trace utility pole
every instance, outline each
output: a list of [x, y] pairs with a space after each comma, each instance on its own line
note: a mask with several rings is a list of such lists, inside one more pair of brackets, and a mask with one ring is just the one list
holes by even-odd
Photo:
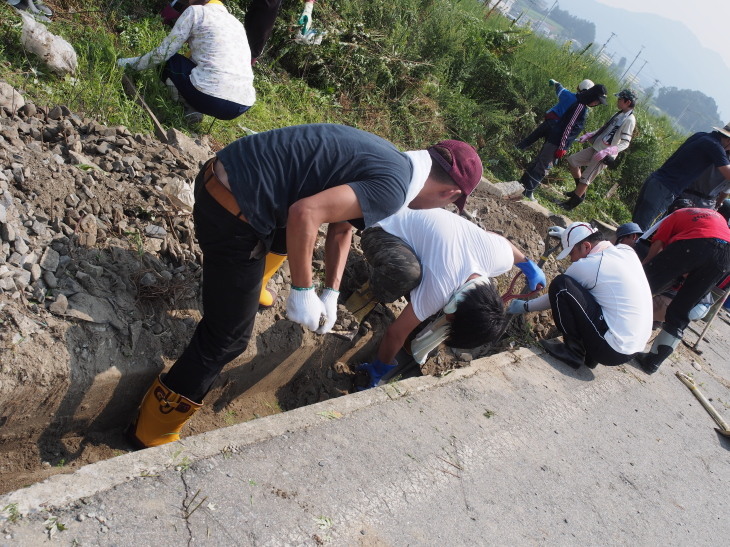
[[644, 63], [634, 76], [633, 76], [629, 85], [633, 85], [638, 81], [638, 77], [641, 72], [646, 65], [648, 61], [644, 59]]
[[547, 11], [540, 22], [536, 25], [536, 29], [539, 30], [541, 26], [544, 22], [550, 13], [555, 7], [558, 3], [558, 0], [556, 0], [553, 4]]
[[641, 53], [645, 47], [645, 46], [642, 45], [639, 51], [636, 56], [628, 67], [619, 79], [619, 81], [623, 81], [624, 76], [628, 73], [630, 69], [638, 58]]
[[602, 52], [608, 44], [613, 37], [617, 35], [613, 32], [611, 32], [611, 35], [601, 47], [596, 56], [596, 57], [600, 57], [600, 56]]

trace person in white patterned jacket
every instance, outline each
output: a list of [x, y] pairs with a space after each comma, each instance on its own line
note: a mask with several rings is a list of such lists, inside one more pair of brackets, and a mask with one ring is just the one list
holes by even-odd
[[[204, 114], [223, 120], [231, 120], [241, 115], [253, 105], [256, 99], [251, 62], [251, 53], [245, 29], [242, 23], [228, 12], [220, 0], [191, 0], [176, 22], [171, 32], [156, 49], [142, 56], [118, 59], [117, 66], [140, 70], [165, 63], [160, 77], [168, 87], [174, 99], [179, 100], [185, 108], [186, 121], [192, 124], [201, 122]], [[186, 41], [190, 46], [190, 59], [177, 53]]]

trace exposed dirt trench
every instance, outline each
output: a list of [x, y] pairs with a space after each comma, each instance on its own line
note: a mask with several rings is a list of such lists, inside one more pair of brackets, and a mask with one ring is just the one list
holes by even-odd
[[[176, 181], [192, 181], [200, 162], [212, 154], [204, 139], [195, 142], [178, 135], [169, 146], [144, 135], [133, 135], [123, 127], [109, 128], [64, 110], [33, 107], [12, 115], [0, 108], [0, 237], [0, 494], [132, 449], [122, 433], [152, 378], [171, 364], [185, 347], [200, 315], [200, 254], [194, 239], [191, 215], [170, 202], [162, 188]], [[289, 282], [287, 265], [271, 280], [279, 294], [275, 307], [259, 313], [252, 343], [241, 357], [228, 365], [184, 433], [191, 435], [343, 395], [353, 390], [358, 379], [353, 368], [372, 357], [382, 332], [404, 304], [376, 307], [352, 340], [336, 335], [317, 336], [284, 319], [284, 303]], [[536, 260], [543, 249], [543, 238], [552, 220], [525, 204], [496, 200], [478, 188], [467, 209], [482, 226], [506, 236]], [[550, 312], [530, 315], [527, 324], [518, 322], [501, 347], [483, 347], [467, 355], [443, 348], [422, 367], [423, 374], [438, 374], [476, 358], [551, 333]], [[343, 284], [343, 298], [368, 276], [356, 237]], [[347, 315], [342, 313], [337, 326], [345, 330], [353, 326]], [[545, 267], [549, 278], [557, 274], [558, 266], [553, 259]], [[315, 269], [322, 273], [322, 248], [315, 254]], [[505, 287], [511, 278], [505, 274], [499, 281]]]

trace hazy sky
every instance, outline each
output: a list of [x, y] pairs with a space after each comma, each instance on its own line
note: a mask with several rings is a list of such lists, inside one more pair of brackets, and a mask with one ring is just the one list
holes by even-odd
[[[730, 41], [728, 37], [728, 26], [730, 22], [730, 0], [558, 0], [559, 7], [582, 19], [592, 20], [596, 25], [596, 43], [604, 44], [610, 39], [606, 51], [616, 60], [624, 58], [630, 63], [636, 62], [631, 70], [640, 72], [642, 85], [649, 86], [654, 80], [661, 86], [698, 90], [715, 99], [721, 119], [730, 119]], [[648, 23], [646, 19], [656, 16], [671, 21], [671, 25], [681, 25], [694, 36], [702, 50], [698, 51], [695, 43], [688, 43], [683, 48], [681, 36], [689, 37], [658, 21], [656, 27], [645, 29], [640, 25]], [[637, 20], [628, 21], [622, 27], [621, 14], [623, 10], [637, 14], [642, 22], [637, 24]], [[715, 56], [694, 57], [709, 49]], [[551, 0], [544, 0], [548, 5], [552, 5]], [[611, 31], [617, 35], [609, 37]]]
[[721, 55], [726, 65], [730, 68], [730, 41], [728, 37], [728, 26], [730, 22], [730, 2], [726, 0], [596, 0], [597, 2], [605, 5], [630, 11], [657, 14], [669, 19], [675, 20], [683, 23], [696, 35], [702, 45], [716, 52]]

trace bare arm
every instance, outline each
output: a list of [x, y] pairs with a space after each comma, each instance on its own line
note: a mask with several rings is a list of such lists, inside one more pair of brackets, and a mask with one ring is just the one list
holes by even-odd
[[326, 275], [325, 282], [326, 286], [338, 291], [341, 282], [349, 251], [352, 238], [352, 226], [347, 222], [329, 223], [325, 246], [325, 271]]
[[409, 303], [396, 320], [388, 327], [382, 340], [378, 352], [378, 359], [384, 363], [391, 364], [397, 353], [403, 346], [409, 334], [420, 324], [420, 320], [416, 317], [411, 304]]
[[362, 211], [354, 191], [348, 185], [341, 185], [323, 191], [310, 197], [299, 200], [290, 207], [287, 223], [287, 240], [288, 258], [290, 266], [292, 285], [299, 287], [312, 287], [312, 272], [311, 263], [319, 226], [324, 223], [335, 223], [362, 217]]
[[521, 251], [513, 244], [508, 240], [507, 240], [509, 244], [512, 249], [513, 254], [514, 264], [524, 262], [528, 259], [527, 258], [522, 251]]
[[646, 257], [642, 262], [642, 264], [646, 264], [650, 262], [655, 256], [663, 250], [664, 246], [663, 242], [656, 239], [652, 241], [650, 248]]

